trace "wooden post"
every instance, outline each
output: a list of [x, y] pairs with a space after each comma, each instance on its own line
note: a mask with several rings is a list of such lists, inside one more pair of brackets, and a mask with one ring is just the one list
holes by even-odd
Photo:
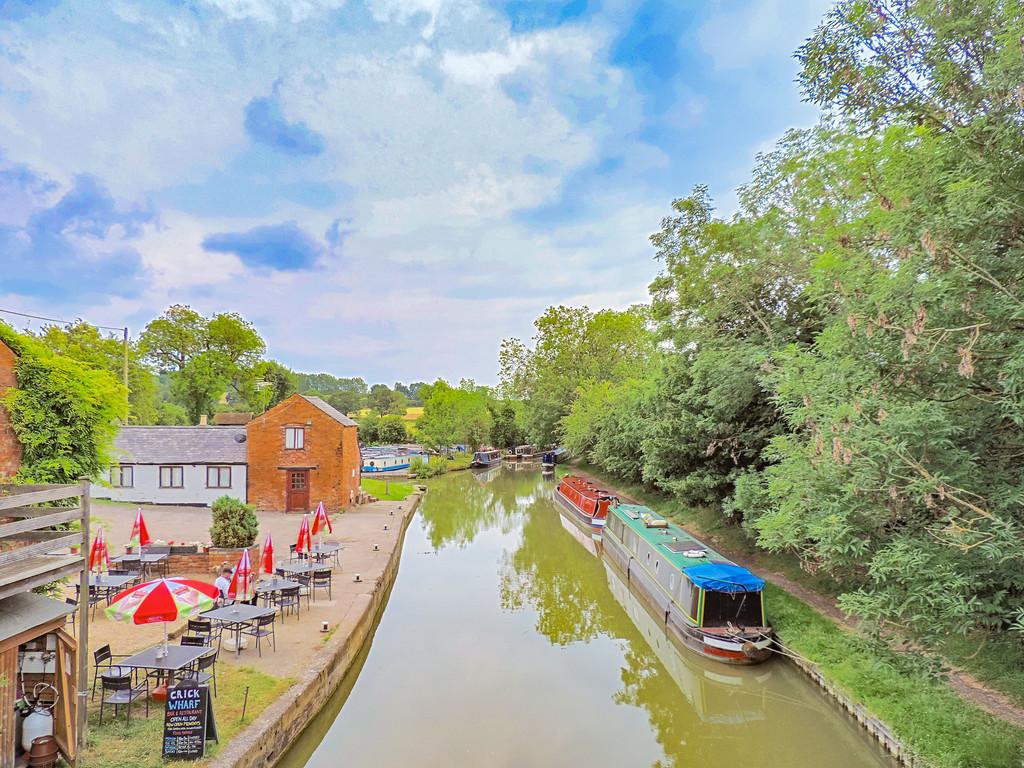
[[87, 726], [89, 651], [88, 625], [89, 611], [89, 569], [88, 565], [90, 528], [90, 494], [91, 480], [84, 476], [81, 480], [81, 490], [80, 503], [82, 514], [82, 544], [81, 551], [83, 562], [80, 578], [80, 585], [78, 611], [78, 662], [77, 707], [76, 711], [78, 750], [79, 754], [85, 747]]
[[127, 326], [123, 330], [123, 382], [127, 393], [129, 385], [129, 330]]

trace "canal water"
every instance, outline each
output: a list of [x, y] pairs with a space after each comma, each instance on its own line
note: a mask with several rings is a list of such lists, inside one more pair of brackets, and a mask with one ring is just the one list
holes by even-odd
[[399, 573], [373, 639], [336, 695], [278, 764], [287, 768], [366, 768], [608, 766], [756, 766], [760, 768], [891, 767], [891, 763], [859, 728], [781, 658], [750, 668], [731, 668], [676, 648], [614, 570], [585, 548], [586, 536], [560, 513], [552, 498], [553, 484], [535, 471], [506, 469], [456, 473], [433, 481], [406, 535]]

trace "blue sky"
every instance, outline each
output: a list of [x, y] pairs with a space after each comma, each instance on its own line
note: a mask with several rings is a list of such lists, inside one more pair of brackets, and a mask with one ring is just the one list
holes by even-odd
[[384, 381], [468, 377], [494, 382], [498, 343], [507, 336], [529, 337], [533, 319], [550, 303], [620, 308], [642, 300], [658, 268], [647, 239], [676, 198], [705, 182], [728, 213], [758, 151], [766, 149], [789, 127], [811, 125], [817, 115], [800, 98], [792, 53], [829, 7], [823, 0], [567, 0], [112, 0], [99, 4], [0, 0], [0, 308], [139, 328], [171, 303], [186, 303], [203, 312], [238, 311], [258, 325], [272, 356], [295, 368]]

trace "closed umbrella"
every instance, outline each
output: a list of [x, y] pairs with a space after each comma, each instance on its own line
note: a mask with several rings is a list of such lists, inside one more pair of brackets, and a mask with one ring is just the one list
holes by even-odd
[[313, 536], [320, 534], [320, 543], [322, 543], [323, 536], [322, 533], [324, 529], [333, 534], [333, 529], [330, 521], [325, 509], [323, 501], [320, 501], [313, 516], [312, 531]]
[[107, 572], [109, 568], [109, 555], [102, 527], [98, 527], [96, 536], [93, 541], [90, 549], [89, 560], [89, 571], [101, 573]]
[[270, 574], [274, 574], [274, 552], [271, 534], [268, 533], [261, 552], [260, 563], [260, 569], [263, 573]]
[[150, 545], [151, 541], [142, 513], [141, 506], [137, 511], [137, 515], [132, 528], [129, 546], [135, 549]]
[[251, 564], [248, 548], [242, 550], [240, 559], [234, 571], [227, 593], [227, 598], [241, 602], [251, 600], [255, 595], [254, 573]]
[[303, 515], [296, 545], [296, 554], [303, 554], [308, 557], [311, 551], [312, 544], [309, 524], [308, 515]]
[[212, 608], [219, 593], [215, 585], [191, 579], [175, 577], [150, 581], [123, 591], [114, 596], [105, 612], [111, 620], [139, 625], [162, 622], [164, 626], [163, 657], [167, 652], [167, 623], [194, 616]]

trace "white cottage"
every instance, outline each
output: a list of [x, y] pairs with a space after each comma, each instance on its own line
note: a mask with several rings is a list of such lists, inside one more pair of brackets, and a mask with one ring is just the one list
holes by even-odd
[[122, 426], [115, 438], [113, 452], [114, 462], [104, 482], [94, 486], [93, 497], [140, 503], [207, 505], [222, 495], [229, 495], [243, 501], [247, 500], [247, 457], [245, 428], [236, 426], [205, 426]]

